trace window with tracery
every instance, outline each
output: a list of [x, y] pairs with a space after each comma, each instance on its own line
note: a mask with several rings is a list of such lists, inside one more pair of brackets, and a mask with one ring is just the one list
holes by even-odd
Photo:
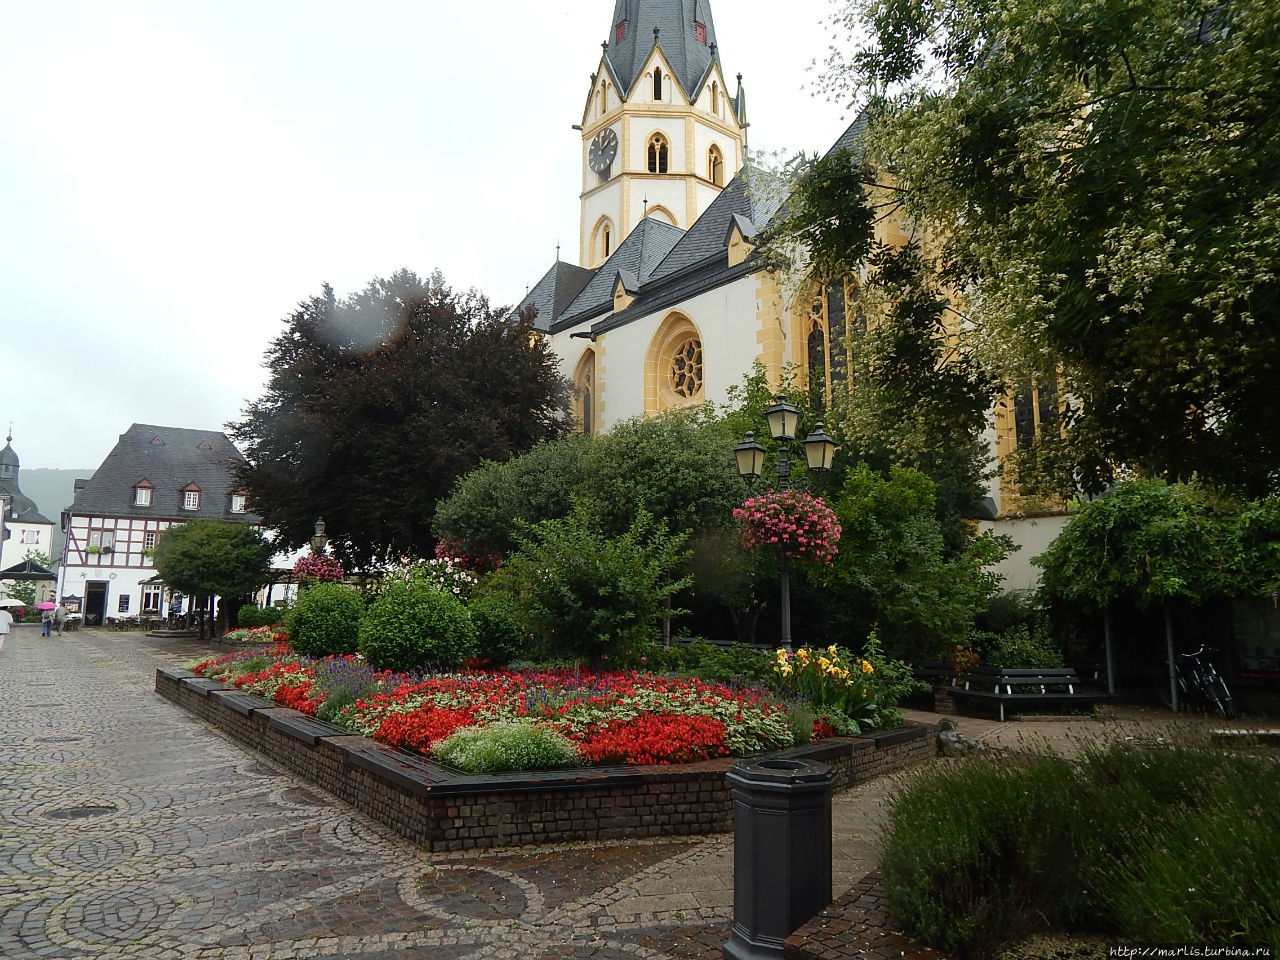
[[701, 341], [693, 336], [678, 345], [673, 352], [669, 375], [671, 388], [674, 393], [686, 399], [692, 399], [701, 392], [703, 384], [703, 362]]
[[665, 137], [659, 133], [655, 133], [648, 142], [648, 172], [653, 173], [666, 173], [668, 168], [669, 145]]
[[714, 184], [718, 186], [723, 186], [724, 172], [724, 165], [723, 156], [717, 145], [712, 145], [708, 152], [708, 169], [707, 178]]

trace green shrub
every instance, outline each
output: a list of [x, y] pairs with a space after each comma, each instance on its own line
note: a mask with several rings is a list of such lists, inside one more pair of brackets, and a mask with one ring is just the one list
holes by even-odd
[[1259, 798], [1280, 796], [1280, 766], [1273, 758], [1227, 754], [1200, 744], [1142, 746], [1121, 742], [1089, 751], [1078, 763], [1055, 757], [978, 755], [914, 777], [895, 797], [881, 857], [889, 908], [895, 920], [920, 939], [965, 958], [994, 956], [1000, 945], [1039, 931], [1077, 930], [1129, 941], [1225, 943], [1262, 946], [1280, 938], [1280, 845], [1280, 808]]
[[359, 650], [376, 668], [406, 671], [426, 666], [445, 670], [457, 668], [468, 658], [476, 655], [476, 630], [464, 606], [452, 594], [447, 594], [420, 580], [387, 584], [360, 624]]
[[316, 657], [355, 653], [357, 648], [357, 638], [365, 608], [360, 594], [353, 588], [344, 584], [318, 582], [301, 592], [293, 608], [286, 616], [285, 626], [294, 650], [302, 655]]
[[275, 607], [258, 608], [256, 604], [249, 603], [240, 607], [237, 613], [236, 623], [238, 627], [247, 628], [258, 626], [271, 626], [281, 623], [285, 616], [285, 611]]
[[563, 768], [580, 765], [581, 760], [575, 745], [559, 731], [545, 726], [519, 722], [500, 722], [481, 727], [469, 727], [457, 731], [435, 746], [433, 753], [434, 759], [468, 773], [482, 773]]
[[528, 631], [520, 625], [518, 609], [509, 596], [501, 591], [493, 590], [478, 592], [466, 606], [476, 630], [478, 655], [486, 661], [488, 666], [504, 666], [524, 656], [529, 652], [530, 640]]
[[1042, 618], [1038, 618], [1032, 622], [1014, 625], [988, 641], [985, 660], [988, 665], [1008, 669], [1054, 669], [1064, 666], [1061, 649], [1053, 638], [1047, 621]]
[[675, 579], [675, 572], [685, 558], [684, 536], [668, 534], [665, 524], [642, 512], [624, 535], [606, 536], [588, 509], [579, 505], [566, 519], [544, 521], [531, 528], [531, 535], [521, 537], [521, 547], [493, 576], [492, 587], [505, 591], [512, 599], [520, 621], [533, 635], [540, 656], [600, 659], [617, 655], [657, 636], [664, 613], [679, 614], [684, 611], [666, 611], [664, 600], [688, 584], [688, 579]]

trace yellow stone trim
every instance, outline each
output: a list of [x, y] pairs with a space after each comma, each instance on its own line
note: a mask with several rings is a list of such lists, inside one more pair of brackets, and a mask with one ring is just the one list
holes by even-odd
[[736, 223], [731, 226], [727, 247], [727, 262], [730, 267], [738, 265], [745, 261], [755, 249], [754, 245], [745, 239]]
[[785, 366], [786, 337], [782, 324], [782, 293], [780, 281], [777, 275], [770, 271], [762, 271], [758, 276], [756, 295], [758, 307], [756, 316], [757, 328], [756, 340], [759, 346], [758, 357], [764, 366], [771, 389], [776, 391], [780, 386]]
[[[705, 397], [706, 342], [697, 325], [688, 315], [679, 311], [670, 311], [663, 320], [650, 340], [646, 351], [644, 371], [644, 416], [649, 417], [671, 408], [702, 403]], [[685, 344], [691, 338], [698, 340], [703, 349], [703, 378], [695, 395], [688, 398], [679, 395], [670, 387], [669, 373], [676, 348]]]
[[606, 391], [604, 387], [606, 380], [606, 366], [605, 362], [607, 334], [601, 334], [595, 339], [594, 347], [596, 358], [596, 393], [595, 407], [597, 432], [602, 432], [606, 407]]

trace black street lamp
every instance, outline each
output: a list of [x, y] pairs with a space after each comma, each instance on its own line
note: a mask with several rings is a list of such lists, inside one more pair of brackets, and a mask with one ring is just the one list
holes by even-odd
[[323, 554], [328, 543], [328, 539], [325, 532], [325, 522], [321, 519], [317, 519], [314, 528], [315, 532], [314, 536], [310, 539], [310, 545], [314, 555], [319, 556]]
[[[776, 472], [778, 489], [802, 488], [808, 484], [791, 481], [791, 444], [795, 439], [799, 422], [799, 411], [780, 394], [774, 404], [764, 411], [772, 438], [778, 442]], [[823, 422], [817, 422], [815, 429], [803, 441], [807, 463], [811, 471], [824, 471], [830, 469], [836, 446], [831, 437], [826, 434]], [[743, 441], [737, 444], [734, 449], [739, 474], [752, 482], [762, 474], [765, 456], [765, 448], [753, 439], [753, 432], [747, 432]], [[781, 628], [780, 638], [787, 651], [792, 650], [791, 631], [789, 560], [784, 551], [780, 550]]]

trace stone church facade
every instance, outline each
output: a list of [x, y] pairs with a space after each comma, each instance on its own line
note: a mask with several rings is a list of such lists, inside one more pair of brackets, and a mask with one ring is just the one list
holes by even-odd
[[[722, 65], [709, 0], [617, 0], [580, 120], [582, 178], [579, 265], [556, 261], [518, 306], [537, 310], [536, 325], [548, 338], [572, 387], [573, 417], [583, 431], [596, 434], [621, 421], [685, 405], [724, 401], [759, 361], [776, 384], [788, 369], [805, 384], [819, 378], [828, 396], [833, 388], [833, 347], [839, 352], [849, 325], [858, 321], [856, 279], [819, 290], [805, 284], [789, 285], [756, 256], [755, 242], [784, 199], [772, 178], [746, 162], [747, 98], [738, 74], [730, 86]], [[993, 480], [984, 527], [995, 527], [1024, 546], [1002, 569], [1012, 590], [1033, 586], [1036, 574], [1027, 561], [1042, 550], [1066, 521], [1060, 514], [1023, 517], [1017, 491], [1002, 490]], [[1034, 424], [1014, 415], [1016, 397], [994, 409], [988, 438], [993, 451], [1006, 455]], [[890, 216], [878, 224], [879, 239], [890, 244], [906, 243], [913, 226]], [[830, 149], [858, 149], [864, 129], [859, 117]]]

